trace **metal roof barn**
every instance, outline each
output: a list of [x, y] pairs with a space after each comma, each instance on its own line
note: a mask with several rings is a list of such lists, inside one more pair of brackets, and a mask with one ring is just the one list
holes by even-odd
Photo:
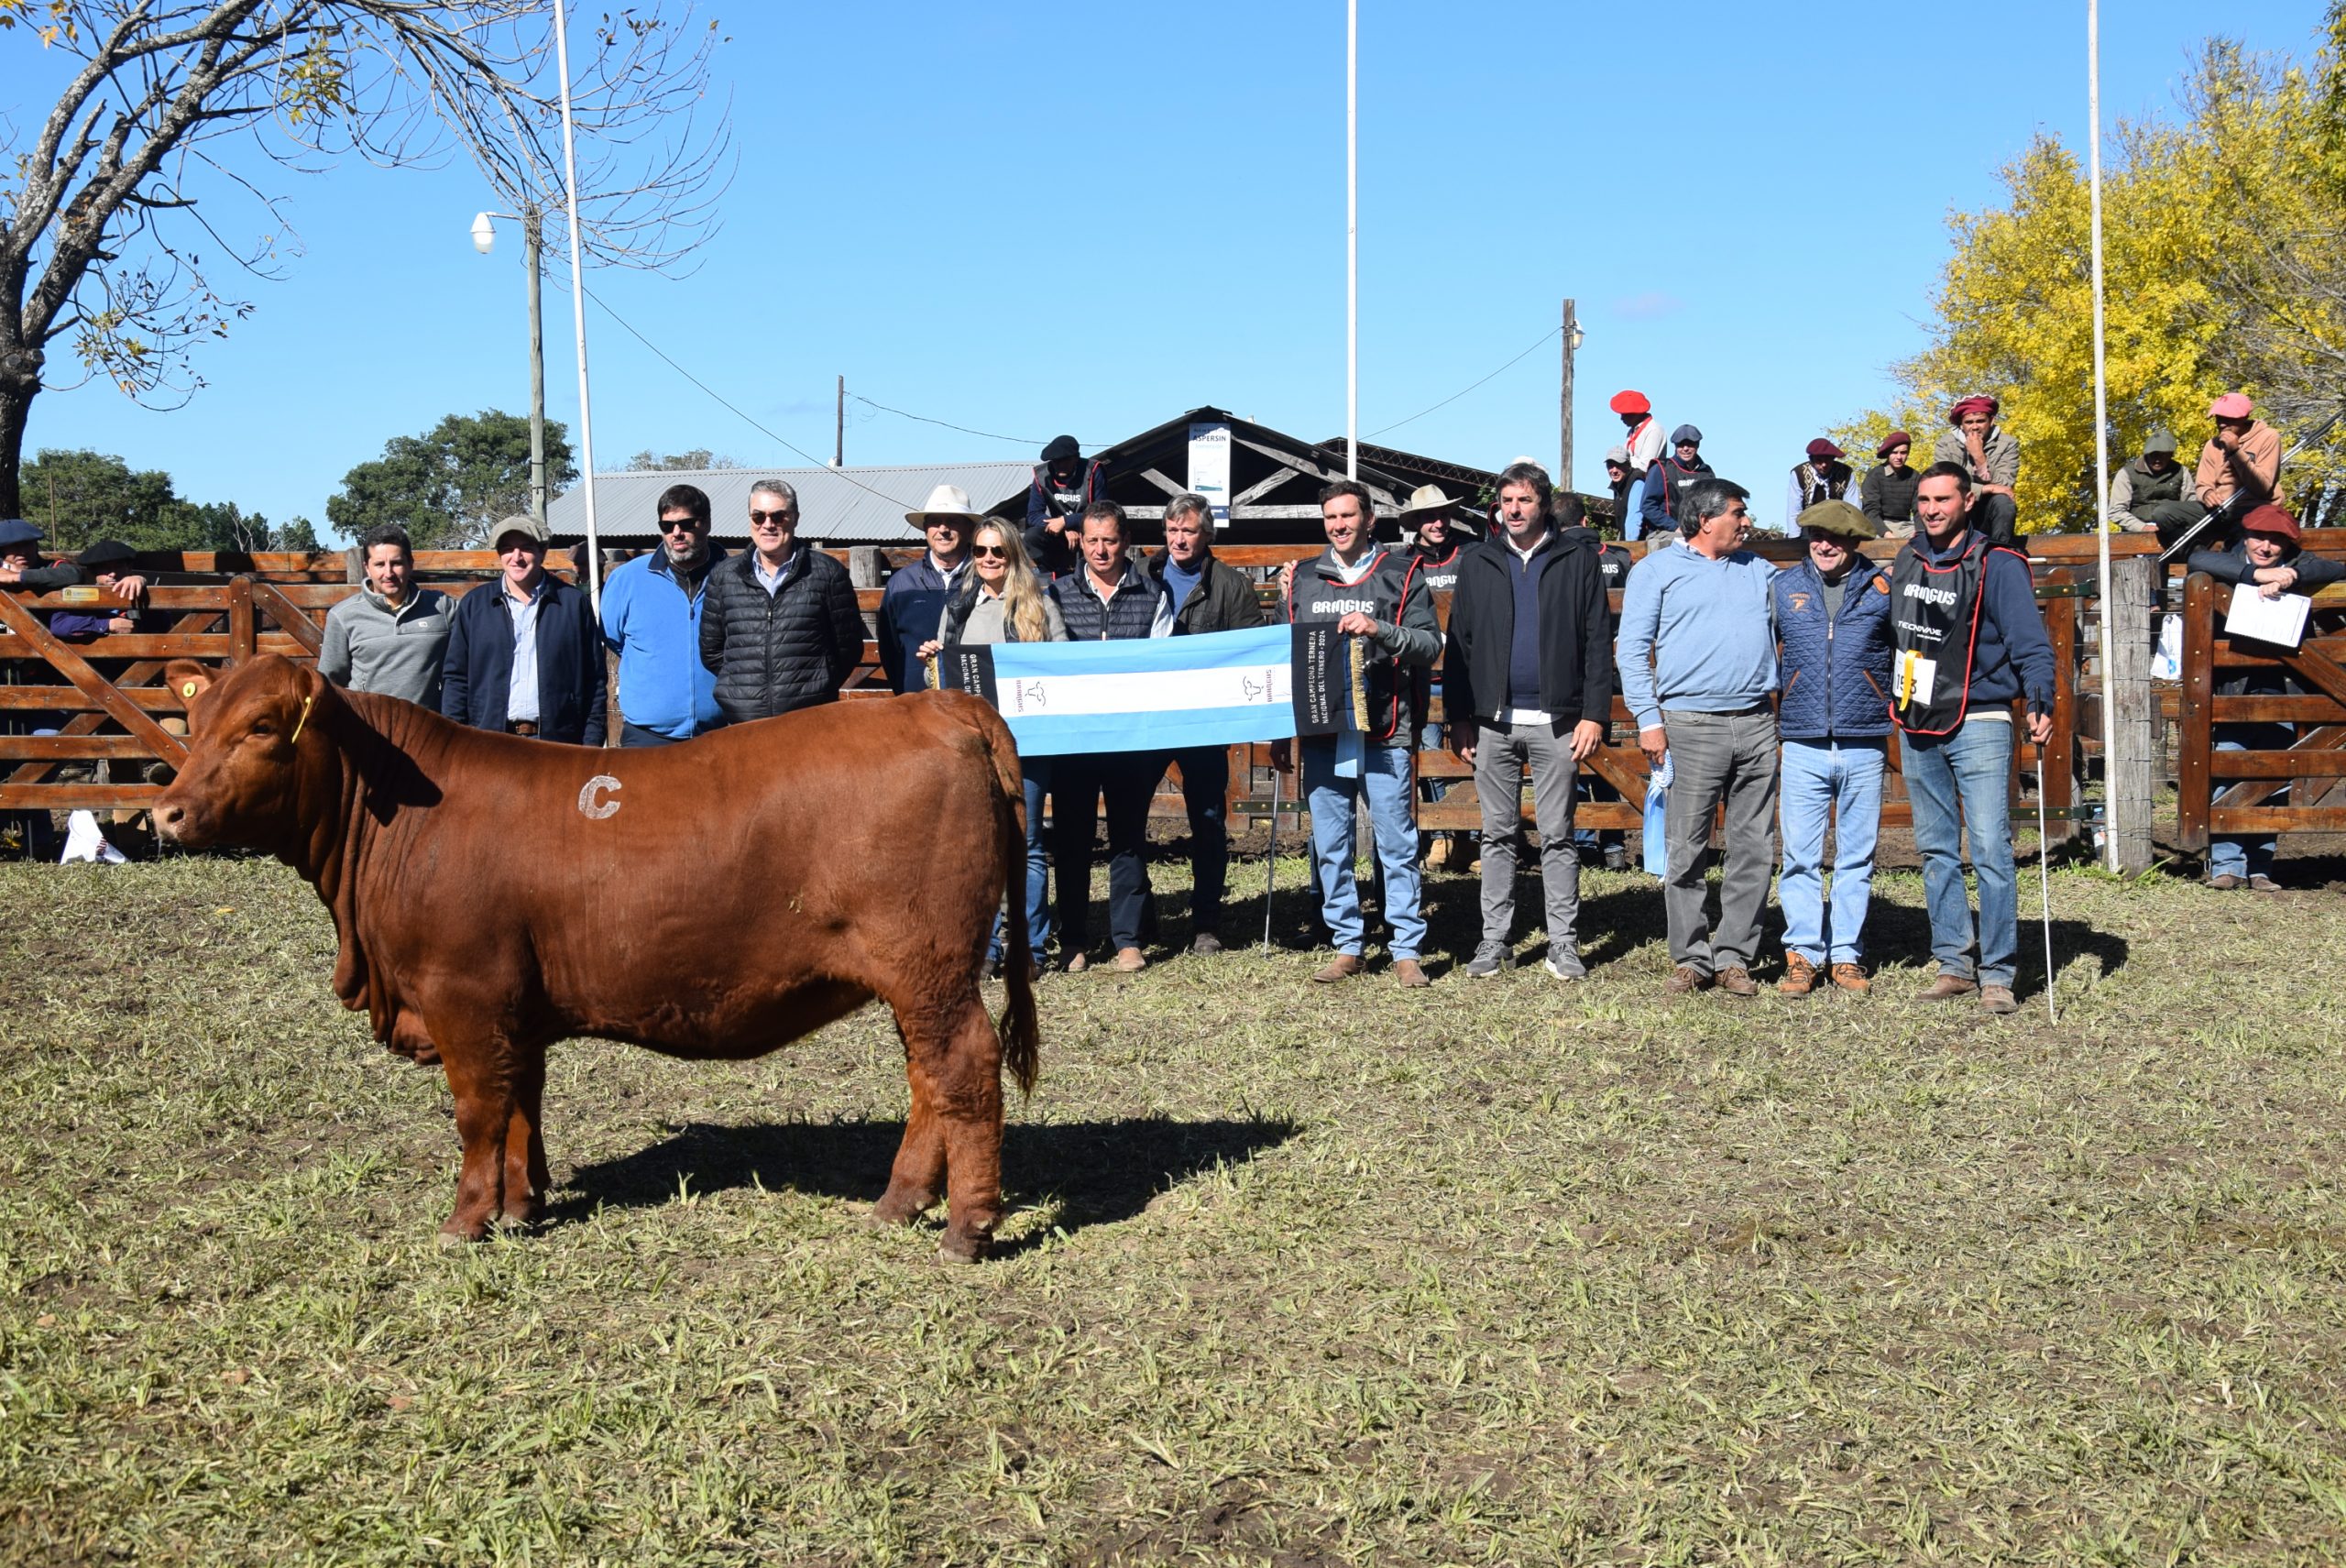
[[[685, 482], [699, 487], [710, 499], [714, 538], [746, 540], [749, 496], [753, 484], [768, 478], [788, 482], [799, 498], [801, 536], [825, 545], [908, 543], [922, 539], [904, 515], [921, 507], [937, 485], [957, 485], [969, 493], [977, 510], [1024, 518], [1024, 497], [1032, 481], [1033, 465], [1024, 461], [872, 466], [621, 471], [596, 477], [598, 533], [605, 543], [641, 549], [657, 538], [657, 499], [670, 486]], [[576, 485], [549, 502], [548, 529], [560, 539], [582, 538], [585, 531], [584, 498]]]

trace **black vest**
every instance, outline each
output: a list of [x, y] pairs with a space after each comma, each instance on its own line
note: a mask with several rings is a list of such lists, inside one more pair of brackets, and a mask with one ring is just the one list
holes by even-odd
[[1901, 474], [1883, 463], [1869, 472], [1861, 487], [1861, 494], [1869, 488], [1872, 492], [1880, 521], [1887, 524], [1912, 524], [1915, 519], [1915, 498], [1921, 473], [1910, 466]]
[[1664, 477], [1662, 488], [1662, 503], [1665, 514], [1675, 525], [1677, 521], [1676, 505], [1685, 491], [1701, 479], [1713, 477], [1715, 470], [1700, 459], [1691, 467], [1680, 465], [1673, 455], [1661, 459], [1654, 466]]
[[[1825, 499], [1845, 499], [1854, 473], [1845, 463], [1830, 462], [1821, 467], [1812, 462], [1803, 462], [1792, 467], [1792, 474], [1800, 494], [1803, 510]], [[1794, 522], [1797, 519], [1787, 519], [1787, 523]]]
[[[1408, 602], [1421, 591], [1421, 561], [1411, 553], [1384, 546], [1375, 566], [1359, 581], [1347, 586], [1321, 574], [1332, 560], [1332, 551], [1296, 566], [1287, 611], [1289, 621], [1298, 624], [1337, 621], [1349, 612], [1361, 611], [1375, 620], [1399, 625]], [[1365, 668], [1370, 740], [1384, 744], [1399, 736], [1403, 743], [1412, 743], [1425, 711], [1415, 683], [1402, 680], [1397, 660], [1370, 644]]]
[[2151, 472], [2141, 456], [2128, 460], [2124, 466], [2130, 477], [2132, 488], [2132, 502], [2136, 505], [2184, 499], [2187, 484], [2194, 477], [2179, 465], [2171, 465], [2166, 475], [2157, 475]]
[[1925, 562], [1919, 547], [1925, 542], [1921, 534], [1902, 547], [1891, 570], [1891, 631], [1894, 652], [1891, 673], [1891, 718], [1903, 732], [1935, 736], [1950, 734], [1964, 723], [1984, 595], [1981, 591], [1988, 557], [1996, 547], [1976, 530], [1969, 532], [1965, 550], [1954, 561], [1935, 565]]

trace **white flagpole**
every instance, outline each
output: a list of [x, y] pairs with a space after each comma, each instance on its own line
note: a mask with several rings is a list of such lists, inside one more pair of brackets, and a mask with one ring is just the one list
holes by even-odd
[[[2101, 601], [2099, 632], [2101, 726], [2106, 759], [2117, 728], [2112, 681], [2112, 588], [2109, 514], [2109, 466], [2105, 335], [2101, 167], [2099, 101], [2099, 2], [2088, 0], [2089, 194], [2095, 445], [2096, 524]], [[2113, 796], [2105, 766], [2103, 834], [2106, 868], [2117, 870], [2118, 832]]]
[[565, 0], [554, 0], [554, 10], [559, 70], [574, 321], [579, 389], [579, 412], [587, 559], [579, 565], [580, 575], [586, 578], [592, 609], [599, 625], [599, 545], [597, 515], [594, 458], [575, 144], [566, 40]]
[[1357, 362], [1357, 0], [1347, 0], [1347, 352], [1346, 477], [1356, 479], [1358, 471]]

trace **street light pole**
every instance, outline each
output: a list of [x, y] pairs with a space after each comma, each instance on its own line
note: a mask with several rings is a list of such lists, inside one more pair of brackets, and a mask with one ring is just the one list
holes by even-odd
[[1560, 404], [1560, 466], [1556, 479], [1557, 489], [1570, 491], [1573, 488], [1574, 431], [1573, 427], [1574, 356], [1581, 341], [1573, 298], [1565, 298], [1562, 306], [1562, 352]]
[[533, 203], [525, 205], [519, 215], [487, 211], [477, 214], [470, 231], [476, 250], [486, 256], [494, 250], [494, 220], [519, 221], [523, 226], [529, 324], [531, 387], [531, 450], [530, 489], [532, 517], [543, 525], [546, 519], [549, 499], [544, 440], [544, 376], [542, 321], [543, 226], [541, 210]]

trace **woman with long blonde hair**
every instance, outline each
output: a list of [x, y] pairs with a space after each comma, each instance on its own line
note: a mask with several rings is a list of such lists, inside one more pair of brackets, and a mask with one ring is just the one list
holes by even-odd
[[[944, 608], [937, 635], [915, 650], [924, 662], [951, 645], [1069, 640], [1059, 608], [1030, 562], [1017, 531], [994, 519], [981, 522], [972, 538], [970, 573]], [[1043, 838], [1043, 803], [1049, 787], [1049, 759], [1021, 757], [1025, 811], [1026, 899], [1033, 973], [1042, 974], [1050, 923], [1047, 859]], [[989, 948], [989, 968], [998, 973], [1001, 961], [1001, 923], [998, 917]]]

